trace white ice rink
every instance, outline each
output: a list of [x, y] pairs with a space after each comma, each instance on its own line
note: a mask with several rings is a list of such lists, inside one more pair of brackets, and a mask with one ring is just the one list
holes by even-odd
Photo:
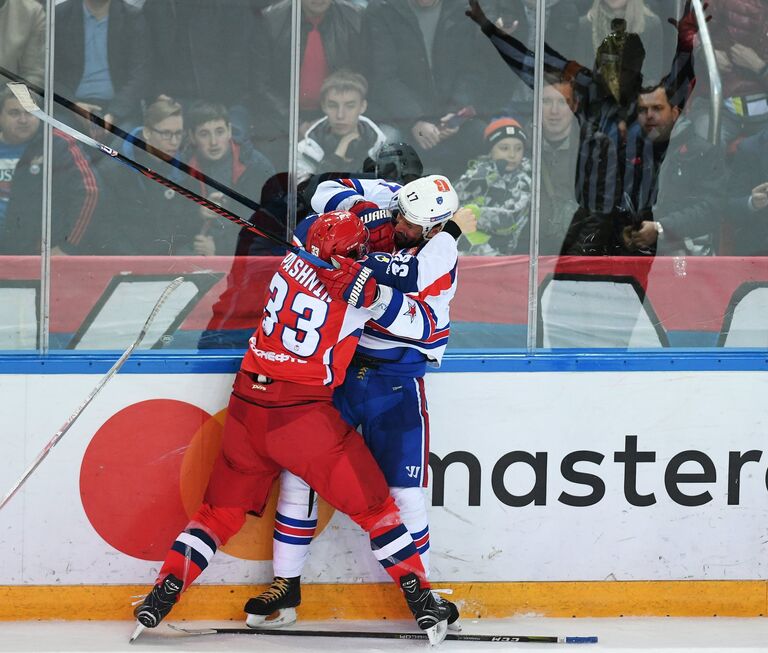
[[[597, 635], [598, 644], [525, 644], [445, 641], [439, 648], [443, 653], [482, 653], [494, 651], [515, 651], [577, 653], [635, 651], [647, 653], [681, 653], [687, 651], [709, 653], [765, 653], [768, 649], [768, 618], [631, 618], [609, 619], [559, 619], [526, 617], [504, 620], [466, 621], [463, 633], [501, 635]], [[417, 641], [240, 635], [185, 636], [174, 632], [162, 625], [156, 629], [144, 632], [134, 644], [127, 644], [133, 625], [128, 622], [42, 622], [0, 622], [0, 651], [102, 652], [175, 653], [256, 651], [260, 653], [275, 653], [352, 651], [362, 653], [425, 651], [429, 648], [425, 642]], [[323, 630], [383, 630], [406, 632], [412, 625], [404, 622], [369, 622], [335, 621], [331, 622], [302, 622], [301, 628]], [[242, 626], [235, 622], [180, 622], [184, 627]]]

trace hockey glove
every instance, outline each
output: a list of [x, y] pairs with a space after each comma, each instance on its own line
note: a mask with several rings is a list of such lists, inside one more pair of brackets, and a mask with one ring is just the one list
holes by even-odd
[[[697, 19], [691, 5], [691, 0], [687, 0], [684, 7], [682, 15], [679, 21], [669, 17], [668, 22], [674, 26], [678, 32], [678, 36], [677, 47], [679, 51], [690, 52], [693, 50], [699, 30]], [[709, 5], [705, 2], [702, 6], [703, 12], [707, 10]], [[713, 16], [705, 16], [705, 21], [709, 22]]]
[[351, 259], [339, 256], [331, 256], [331, 262], [335, 268], [331, 270], [317, 268], [317, 274], [332, 299], [344, 301], [357, 308], [367, 308], [373, 305], [377, 297], [377, 283], [370, 268], [364, 267]]
[[379, 208], [376, 204], [366, 201], [359, 201], [351, 207], [350, 211], [359, 217], [370, 233], [367, 247], [369, 252], [392, 252], [394, 248], [394, 227], [392, 219], [392, 215], [389, 210]]

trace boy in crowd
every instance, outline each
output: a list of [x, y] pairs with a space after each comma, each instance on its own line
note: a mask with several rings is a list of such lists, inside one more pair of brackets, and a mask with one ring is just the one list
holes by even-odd
[[319, 172], [362, 171], [365, 158], [375, 159], [376, 154], [386, 140], [384, 133], [375, 123], [363, 115], [367, 108], [367, 82], [362, 75], [342, 69], [326, 78], [321, 88], [321, 108], [325, 116], [310, 127], [305, 137], [298, 145], [299, 158], [298, 167], [299, 180]]
[[488, 256], [513, 254], [519, 251], [527, 251], [528, 243], [521, 235], [528, 232], [525, 228], [529, 223], [531, 192], [531, 166], [529, 158], [525, 156], [526, 135], [518, 121], [507, 116], [490, 122], [484, 131], [485, 140], [490, 149], [488, 153], [470, 162], [468, 170], [462, 175], [456, 185], [461, 205], [472, 210], [476, 214], [478, 231], [466, 235], [461, 248], [464, 253]]
[[[239, 143], [232, 138], [232, 128], [228, 112], [223, 105], [206, 101], [198, 101], [191, 106], [185, 117], [192, 149], [192, 155], [189, 161], [190, 167], [200, 170], [210, 177], [227, 185], [248, 197], [258, 197], [265, 182], [276, 173], [267, 158], [247, 142]], [[207, 222], [208, 226], [195, 239], [193, 246], [195, 255], [230, 255], [234, 252], [237, 232], [231, 229], [222, 221], [214, 219], [216, 215], [207, 209], [201, 207], [200, 213], [203, 218], [210, 218]], [[208, 193], [205, 183], [201, 182], [199, 193], [220, 205], [224, 205], [224, 195], [219, 192]]]

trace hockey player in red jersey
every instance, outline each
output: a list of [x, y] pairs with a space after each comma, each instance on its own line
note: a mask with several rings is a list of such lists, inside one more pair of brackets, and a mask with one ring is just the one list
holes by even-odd
[[262, 515], [273, 482], [284, 468], [304, 479], [335, 508], [347, 514], [369, 534], [374, 555], [394, 581], [399, 584], [420, 629], [425, 630], [432, 643], [439, 643], [446, 636], [448, 611], [433, 598], [415, 543], [401, 520], [382, 473], [359, 434], [344, 421], [332, 401], [333, 388], [341, 383], [366, 320], [402, 313], [407, 300], [400, 291], [376, 283], [370, 271], [353, 260], [364, 255], [368, 233], [359, 218], [346, 211], [334, 211], [317, 217], [306, 237], [306, 250], [336, 266], [331, 270], [317, 269], [295, 253], [288, 253], [271, 280], [262, 320], [252, 338], [234, 382], [222, 443], [201, 507], [172, 545], [152, 590], [134, 612], [141, 626], [154, 628], [170, 611], [182, 593], [205, 569], [218, 548], [241, 528], [249, 511]]
[[[372, 269], [377, 281], [406, 293], [408, 308], [384, 324], [378, 318], [367, 322], [343, 383], [335, 389], [334, 402], [347, 422], [358, 429], [384, 474], [402, 518], [415, 543], [429, 576], [430, 538], [426, 494], [430, 437], [425, 378], [426, 365], [439, 366], [448, 341], [450, 326], [449, 305], [456, 292], [458, 256], [456, 241], [463, 232], [474, 231], [476, 220], [471, 211], [458, 208], [458, 197], [448, 178], [433, 174], [400, 186], [384, 180], [346, 179], [322, 181], [312, 201], [315, 208], [343, 206], [358, 214], [371, 231], [371, 239], [383, 249], [369, 255], [361, 264]], [[305, 482], [285, 470], [281, 476], [273, 543], [274, 582], [268, 589], [245, 604], [247, 626], [273, 629], [297, 621], [296, 609], [301, 603], [301, 579], [317, 523], [316, 495]], [[449, 607], [449, 625], [458, 629], [459, 610], [453, 603], [437, 597]], [[293, 242], [300, 246], [311, 223], [311, 217], [298, 225]]]

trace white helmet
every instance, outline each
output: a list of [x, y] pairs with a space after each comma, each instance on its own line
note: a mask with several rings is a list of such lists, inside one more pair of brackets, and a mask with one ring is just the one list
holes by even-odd
[[430, 175], [410, 182], [402, 187], [397, 194], [396, 209], [408, 222], [422, 227], [424, 236], [434, 227], [442, 224], [449, 220], [457, 210], [459, 206], [458, 195], [450, 182], [446, 177], [439, 175]]

